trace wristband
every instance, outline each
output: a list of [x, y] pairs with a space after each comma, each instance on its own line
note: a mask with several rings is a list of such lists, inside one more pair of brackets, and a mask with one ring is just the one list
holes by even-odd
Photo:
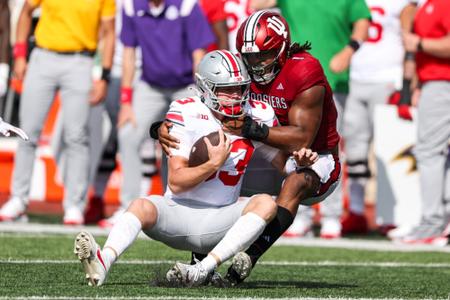
[[410, 106], [411, 105], [411, 101], [412, 95], [410, 87], [411, 85], [411, 80], [409, 79], [403, 79], [403, 84], [402, 89], [400, 92], [400, 98], [398, 104], [399, 105], [406, 105]]
[[132, 95], [133, 91], [132, 88], [126, 87], [122, 87], [121, 90], [120, 99], [120, 103], [123, 104], [131, 104], [132, 102]]
[[112, 69], [108, 68], [103, 67], [102, 70], [101, 76], [100, 79], [105, 81], [105, 82], [109, 83], [111, 79], [111, 70]]
[[359, 49], [362, 43], [362, 42], [352, 39], [351, 39], [348, 44], [355, 52]]
[[158, 131], [163, 122], [164, 121], [157, 121], [153, 123], [152, 124], [149, 130], [150, 137], [151, 137], [156, 140], [160, 139], [159, 138], [159, 133]]
[[404, 59], [407, 61], [414, 61], [415, 59], [415, 54], [412, 52], [406, 52], [405, 55]]
[[242, 136], [256, 141], [264, 141], [267, 137], [269, 134], [269, 127], [263, 123], [259, 123], [254, 120], [249, 116], [244, 117], [244, 121], [242, 129]]
[[27, 56], [27, 43], [25, 42], [18, 42], [14, 45], [13, 52], [13, 56], [15, 59], [18, 58], [26, 58]]

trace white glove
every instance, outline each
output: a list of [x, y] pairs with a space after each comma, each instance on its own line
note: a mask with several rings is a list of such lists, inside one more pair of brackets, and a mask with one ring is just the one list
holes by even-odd
[[17, 135], [26, 141], [30, 139], [29, 138], [25, 132], [21, 129], [17, 127], [11, 125], [3, 121], [1, 117], [0, 120], [0, 134], [5, 135], [3, 136], [9, 137], [11, 132], [15, 133]]
[[4, 63], [0, 63], [0, 97], [3, 97], [6, 93], [8, 85], [9, 66], [8, 64]]

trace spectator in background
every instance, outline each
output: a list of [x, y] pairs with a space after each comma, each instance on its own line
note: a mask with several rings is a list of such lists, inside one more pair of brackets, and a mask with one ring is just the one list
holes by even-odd
[[[89, 201], [88, 208], [85, 213], [85, 217], [86, 223], [93, 223], [98, 222], [99, 226], [104, 227], [110, 227], [111, 225], [109, 218], [104, 218], [104, 196], [110, 176], [116, 167], [116, 155], [118, 150], [117, 131], [117, 123], [120, 106], [120, 93], [122, 74], [123, 45], [120, 39], [120, 35], [122, 24], [122, 8], [123, 0], [115, 0], [116, 5], [115, 28], [116, 37], [115, 44], [115, 48], [111, 73], [111, 78], [105, 100], [102, 104], [91, 108], [89, 124], [90, 134], [90, 152], [91, 158], [90, 175], [90, 179], [93, 189], [93, 194]], [[105, 141], [103, 136], [105, 128], [103, 116], [106, 111], [111, 127], [109, 134]], [[135, 77], [137, 78], [140, 73], [141, 63], [141, 55], [139, 49], [136, 54], [136, 72]]]
[[[373, 121], [374, 107], [378, 104], [386, 104], [389, 97], [395, 90], [399, 90], [402, 84], [404, 50], [402, 43], [400, 20], [400, 14], [404, 7], [408, 4], [408, 0], [395, 1], [385, 0], [365, 0], [372, 11], [372, 20], [368, 39], [352, 57], [350, 72], [350, 88], [345, 107], [343, 119], [343, 134], [345, 141], [349, 194], [349, 213], [342, 223], [342, 233], [366, 233], [368, 229], [367, 220], [364, 215], [364, 208], [365, 190], [367, 182], [370, 177], [370, 171], [368, 162], [370, 146], [373, 138]], [[409, 89], [409, 83], [405, 83], [405, 88]]]
[[[259, 9], [276, 5], [280, 8], [282, 14], [290, 25], [293, 42], [301, 42], [310, 41], [312, 45], [311, 54], [318, 58], [324, 69], [327, 78], [333, 91], [339, 114], [341, 115], [343, 110], [348, 91], [349, 69], [350, 61], [353, 55], [367, 38], [369, 25], [370, 12], [364, 0], [309, 1], [303, 0], [290, 1], [286, 0], [259, 0], [259, 4], [254, 4], [255, 8]], [[342, 214], [342, 196], [341, 187], [337, 187], [334, 193], [325, 201], [321, 203], [322, 227], [319, 235], [324, 238], [337, 238], [341, 236], [341, 227], [340, 218]], [[300, 206], [296, 219], [285, 235], [290, 236], [303, 236], [312, 234], [312, 226], [313, 208]], [[341, 126], [342, 115], [338, 119], [338, 130]]]
[[422, 216], [420, 224], [408, 235], [401, 240], [406, 243], [446, 245], [448, 241], [449, 228], [445, 229], [450, 217], [450, 165], [448, 157], [449, 149], [448, 144], [450, 136], [450, 2], [446, 0], [428, 0], [418, 10], [415, 16], [413, 28], [414, 33], [404, 32], [403, 39], [405, 50], [415, 54], [416, 68], [420, 89], [420, 95], [418, 105], [418, 137], [415, 152], [419, 174], [421, 188], [422, 208]]
[[8, 87], [8, 81], [10, 66], [9, 68], [10, 55], [9, 57], [10, 49], [10, 13], [8, 3], [9, 2], [5, 0], [1, 0], [0, 3], [0, 100], [6, 94]]
[[[26, 210], [36, 147], [38, 143], [43, 124], [54, 98], [56, 90], [60, 91], [62, 103], [63, 136], [68, 158], [65, 170], [64, 223], [70, 225], [76, 225], [84, 223], [83, 212], [85, 207], [89, 165], [88, 134], [87, 126], [90, 105], [97, 105], [105, 97], [114, 48], [114, 23], [115, 5], [113, 0], [82, 2], [61, 2], [57, 0], [29, 0], [24, 4], [19, 18], [16, 42], [14, 49], [14, 76], [20, 80], [24, 80], [24, 87], [21, 99], [20, 112], [20, 122], [23, 129], [31, 137], [29, 142], [20, 141], [16, 154], [12, 186], [12, 196], [0, 211], [0, 220], [15, 220], [24, 215]], [[28, 66], [26, 61], [27, 49], [26, 41], [29, 35], [33, 9], [41, 5], [42, 14], [35, 33], [37, 46], [33, 51]], [[105, 40], [102, 64], [103, 70], [101, 80], [93, 83], [91, 77], [94, 56], [100, 30]]]
[[[123, 182], [120, 196], [121, 206], [111, 223], [115, 221], [128, 206], [132, 200], [142, 196], [140, 191], [141, 177], [141, 162], [139, 151], [152, 123], [163, 118], [165, 112], [173, 100], [194, 95], [193, 85], [194, 81], [193, 72], [204, 55], [206, 47], [215, 41], [214, 36], [206, 19], [198, 4], [194, 1], [184, 0], [125, 0], [123, 4], [122, 27], [120, 38], [124, 45], [122, 65], [122, 72], [121, 105], [118, 118], [118, 133], [120, 157], [122, 162]], [[142, 79], [136, 84], [134, 96], [132, 85], [135, 68], [135, 50], [139, 46], [142, 50]], [[161, 169], [166, 172], [166, 166]]]
[[209, 46], [207, 50], [208, 52], [213, 50], [220, 49], [229, 49], [228, 35], [227, 18], [226, 14], [224, 10], [224, 0], [200, 0], [199, 3], [204, 12], [209, 23], [216, 37], [216, 40], [214, 44]]

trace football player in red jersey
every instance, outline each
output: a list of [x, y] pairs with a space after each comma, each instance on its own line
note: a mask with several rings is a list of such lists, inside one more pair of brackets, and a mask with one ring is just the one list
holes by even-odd
[[[277, 13], [266, 11], [258, 11], [250, 16], [239, 28], [236, 44], [252, 79], [250, 95], [251, 99], [265, 102], [272, 106], [282, 126], [270, 128], [246, 116], [242, 121], [242, 126], [234, 126], [228, 130], [254, 140], [259, 141], [285, 151], [289, 156], [298, 149], [309, 148], [319, 153], [319, 159], [313, 166], [306, 168], [290, 166], [296, 170], [287, 177], [277, 198], [278, 210], [276, 218], [269, 224], [255, 243], [248, 248], [246, 252], [237, 254], [226, 276], [232, 284], [238, 283], [247, 277], [255, 263], [292, 223], [299, 205], [312, 205], [324, 200], [335, 188], [339, 179], [340, 169], [338, 146], [340, 137], [336, 129], [337, 113], [331, 90], [319, 61], [306, 51], [310, 49], [310, 44], [300, 45], [296, 43], [291, 44], [289, 28], [285, 19]], [[177, 147], [174, 139], [168, 135], [168, 126], [162, 126], [159, 131], [160, 141], [167, 152], [169, 147]]]

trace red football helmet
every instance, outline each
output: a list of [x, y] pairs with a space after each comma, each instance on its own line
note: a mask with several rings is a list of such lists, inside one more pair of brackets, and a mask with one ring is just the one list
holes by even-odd
[[287, 22], [280, 14], [271, 11], [264, 10], [253, 13], [241, 24], [237, 34], [236, 46], [244, 61], [253, 80], [261, 84], [268, 84], [275, 78], [280, 69], [286, 62], [288, 50], [290, 46], [290, 31]]

